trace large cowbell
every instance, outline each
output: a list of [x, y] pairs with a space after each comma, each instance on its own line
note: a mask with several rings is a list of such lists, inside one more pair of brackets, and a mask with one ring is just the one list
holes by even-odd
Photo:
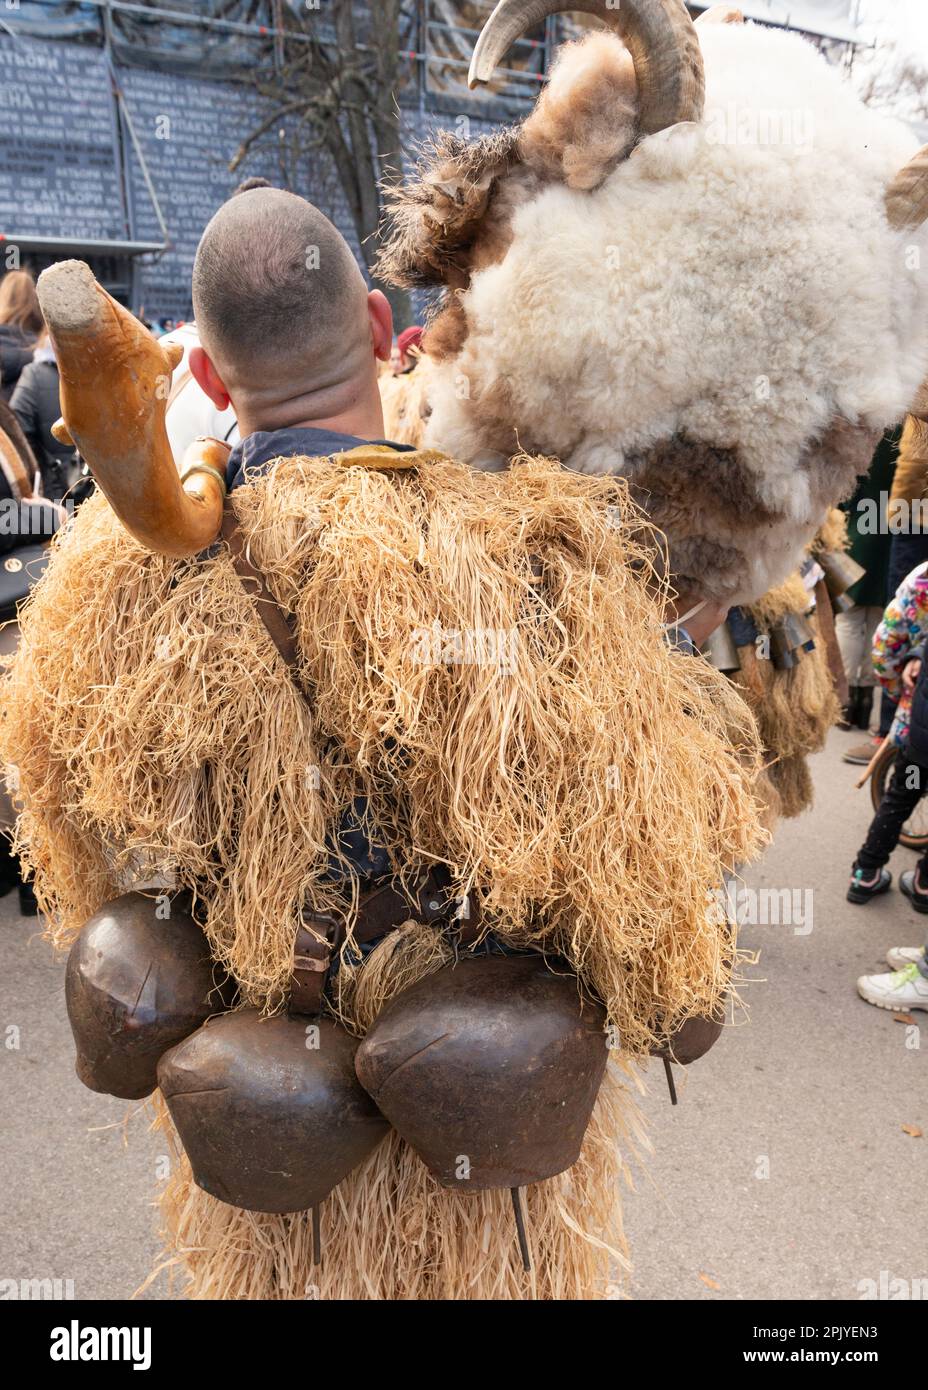
[[515, 1188], [557, 1175], [576, 1163], [607, 1062], [606, 1014], [601, 1006], [582, 996], [576, 975], [556, 973], [537, 955], [469, 958], [423, 978], [387, 1005], [359, 1047], [356, 1065], [362, 1085], [443, 1186], [464, 1193], [502, 1187]]
[[191, 1165], [197, 1186], [222, 1201], [247, 1210], [284, 1213], [313, 1208], [378, 1146], [390, 1128], [356, 1078], [354, 1063], [357, 1040], [330, 1019], [287, 1016], [265, 1017], [247, 1008], [211, 1021], [164, 1056], [158, 1068], [158, 1081]]
[[152, 1093], [157, 1085], [156, 1066], [163, 1053], [201, 1025], [210, 1015], [229, 1007], [231, 991], [227, 978], [214, 967], [207, 938], [178, 898], [170, 902], [167, 916], [158, 900], [133, 891], [108, 903], [89, 919], [71, 948], [66, 971], [66, 1003], [77, 1050], [76, 1073], [89, 1089], [127, 1099], [140, 1099]]

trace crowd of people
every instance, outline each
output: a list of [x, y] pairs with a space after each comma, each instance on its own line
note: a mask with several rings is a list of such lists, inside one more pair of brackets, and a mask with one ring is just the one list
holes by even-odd
[[8, 271], [0, 282], [0, 398], [9, 405], [24, 434], [37, 470], [33, 482], [35, 495], [59, 502], [74, 484], [79, 469], [74, 450], [55, 439], [51, 429], [60, 416], [58, 370], [53, 349], [43, 321], [32, 274], [27, 268]]

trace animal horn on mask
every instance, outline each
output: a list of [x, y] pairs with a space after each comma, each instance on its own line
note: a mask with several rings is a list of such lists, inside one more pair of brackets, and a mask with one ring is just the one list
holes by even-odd
[[553, 0], [501, 0], [484, 27], [474, 51], [469, 78], [471, 87], [489, 82], [506, 51], [514, 42], [554, 14], [578, 10], [597, 16], [620, 36], [632, 56], [638, 85], [640, 109], [640, 134], [647, 137], [680, 122], [702, 120], [705, 90], [703, 61], [697, 32], [681, 0], [623, 0], [617, 7], [604, 0], [571, 0], [570, 4]]
[[39, 277], [37, 292], [59, 366], [63, 427], [57, 427], [57, 437], [74, 442], [120, 521], [148, 550], [179, 558], [193, 556], [209, 546], [219, 536], [225, 492], [223, 467], [228, 450], [217, 441], [198, 441], [187, 454], [184, 476], [179, 475], [166, 434], [165, 418], [172, 374], [183, 354], [179, 346], [162, 347], [141, 323], [98, 284], [86, 263], [70, 260], [52, 266]]
[[928, 146], [926, 146], [899, 172], [887, 190], [885, 200], [888, 219], [896, 230], [915, 230], [928, 221]]

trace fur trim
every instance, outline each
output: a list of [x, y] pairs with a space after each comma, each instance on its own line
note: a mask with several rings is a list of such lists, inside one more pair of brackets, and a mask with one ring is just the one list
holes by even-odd
[[386, 206], [392, 230], [385, 240], [378, 259], [376, 274], [387, 282], [406, 288], [457, 284], [456, 267], [460, 276], [478, 232], [483, 230], [483, 222], [499, 179], [509, 172], [516, 160], [517, 130], [506, 130], [470, 142], [450, 132], [440, 131], [421, 147], [418, 169], [413, 177], [387, 191]]
[[561, 181], [571, 188], [589, 190], [598, 187], [617, 164], [629, 154], [638, 134], [638, 91], [631, 55], [612, 34], [593, 32], [578, 42], [565, 44], [559, 52], [549, 80], [531, 116], [525, 121], [517, 147], [524, 162], [545, 181]]

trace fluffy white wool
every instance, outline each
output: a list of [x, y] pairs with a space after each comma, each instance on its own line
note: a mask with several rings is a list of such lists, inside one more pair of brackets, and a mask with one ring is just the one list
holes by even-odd
[[906, 128], [863, 107], [843, 78], [800, 36], [747, 26], [705, 26], [700, 34], [707, 75], [706, 117], [701, 125], [681, 125], [645, 141], [591, 193], [551, 184], [516, 212], [514, 242], [503, 261], [475, 275], [463, 300], [470, 331], [461, 353], [437, 371], [429, 441], [483, 467], [495, 467], [512, 445], [502, 421], [513, 423], [523, 446], [550, 453], [586, 472], [622, 472], [627, 454], [679, 433], [721, 448], [737, 448], [763, 502], [780, 516], [775, 547], [745, 577], [737, 598], [754, 597], [788, 569], [821, 518], [822, 497], [810, 495], [799, 454], [838, 417], [879, 428], [900, 420], [928, 372], [928, 235], [893, 232], [884, 213], [885, 188], [918, 147]]

